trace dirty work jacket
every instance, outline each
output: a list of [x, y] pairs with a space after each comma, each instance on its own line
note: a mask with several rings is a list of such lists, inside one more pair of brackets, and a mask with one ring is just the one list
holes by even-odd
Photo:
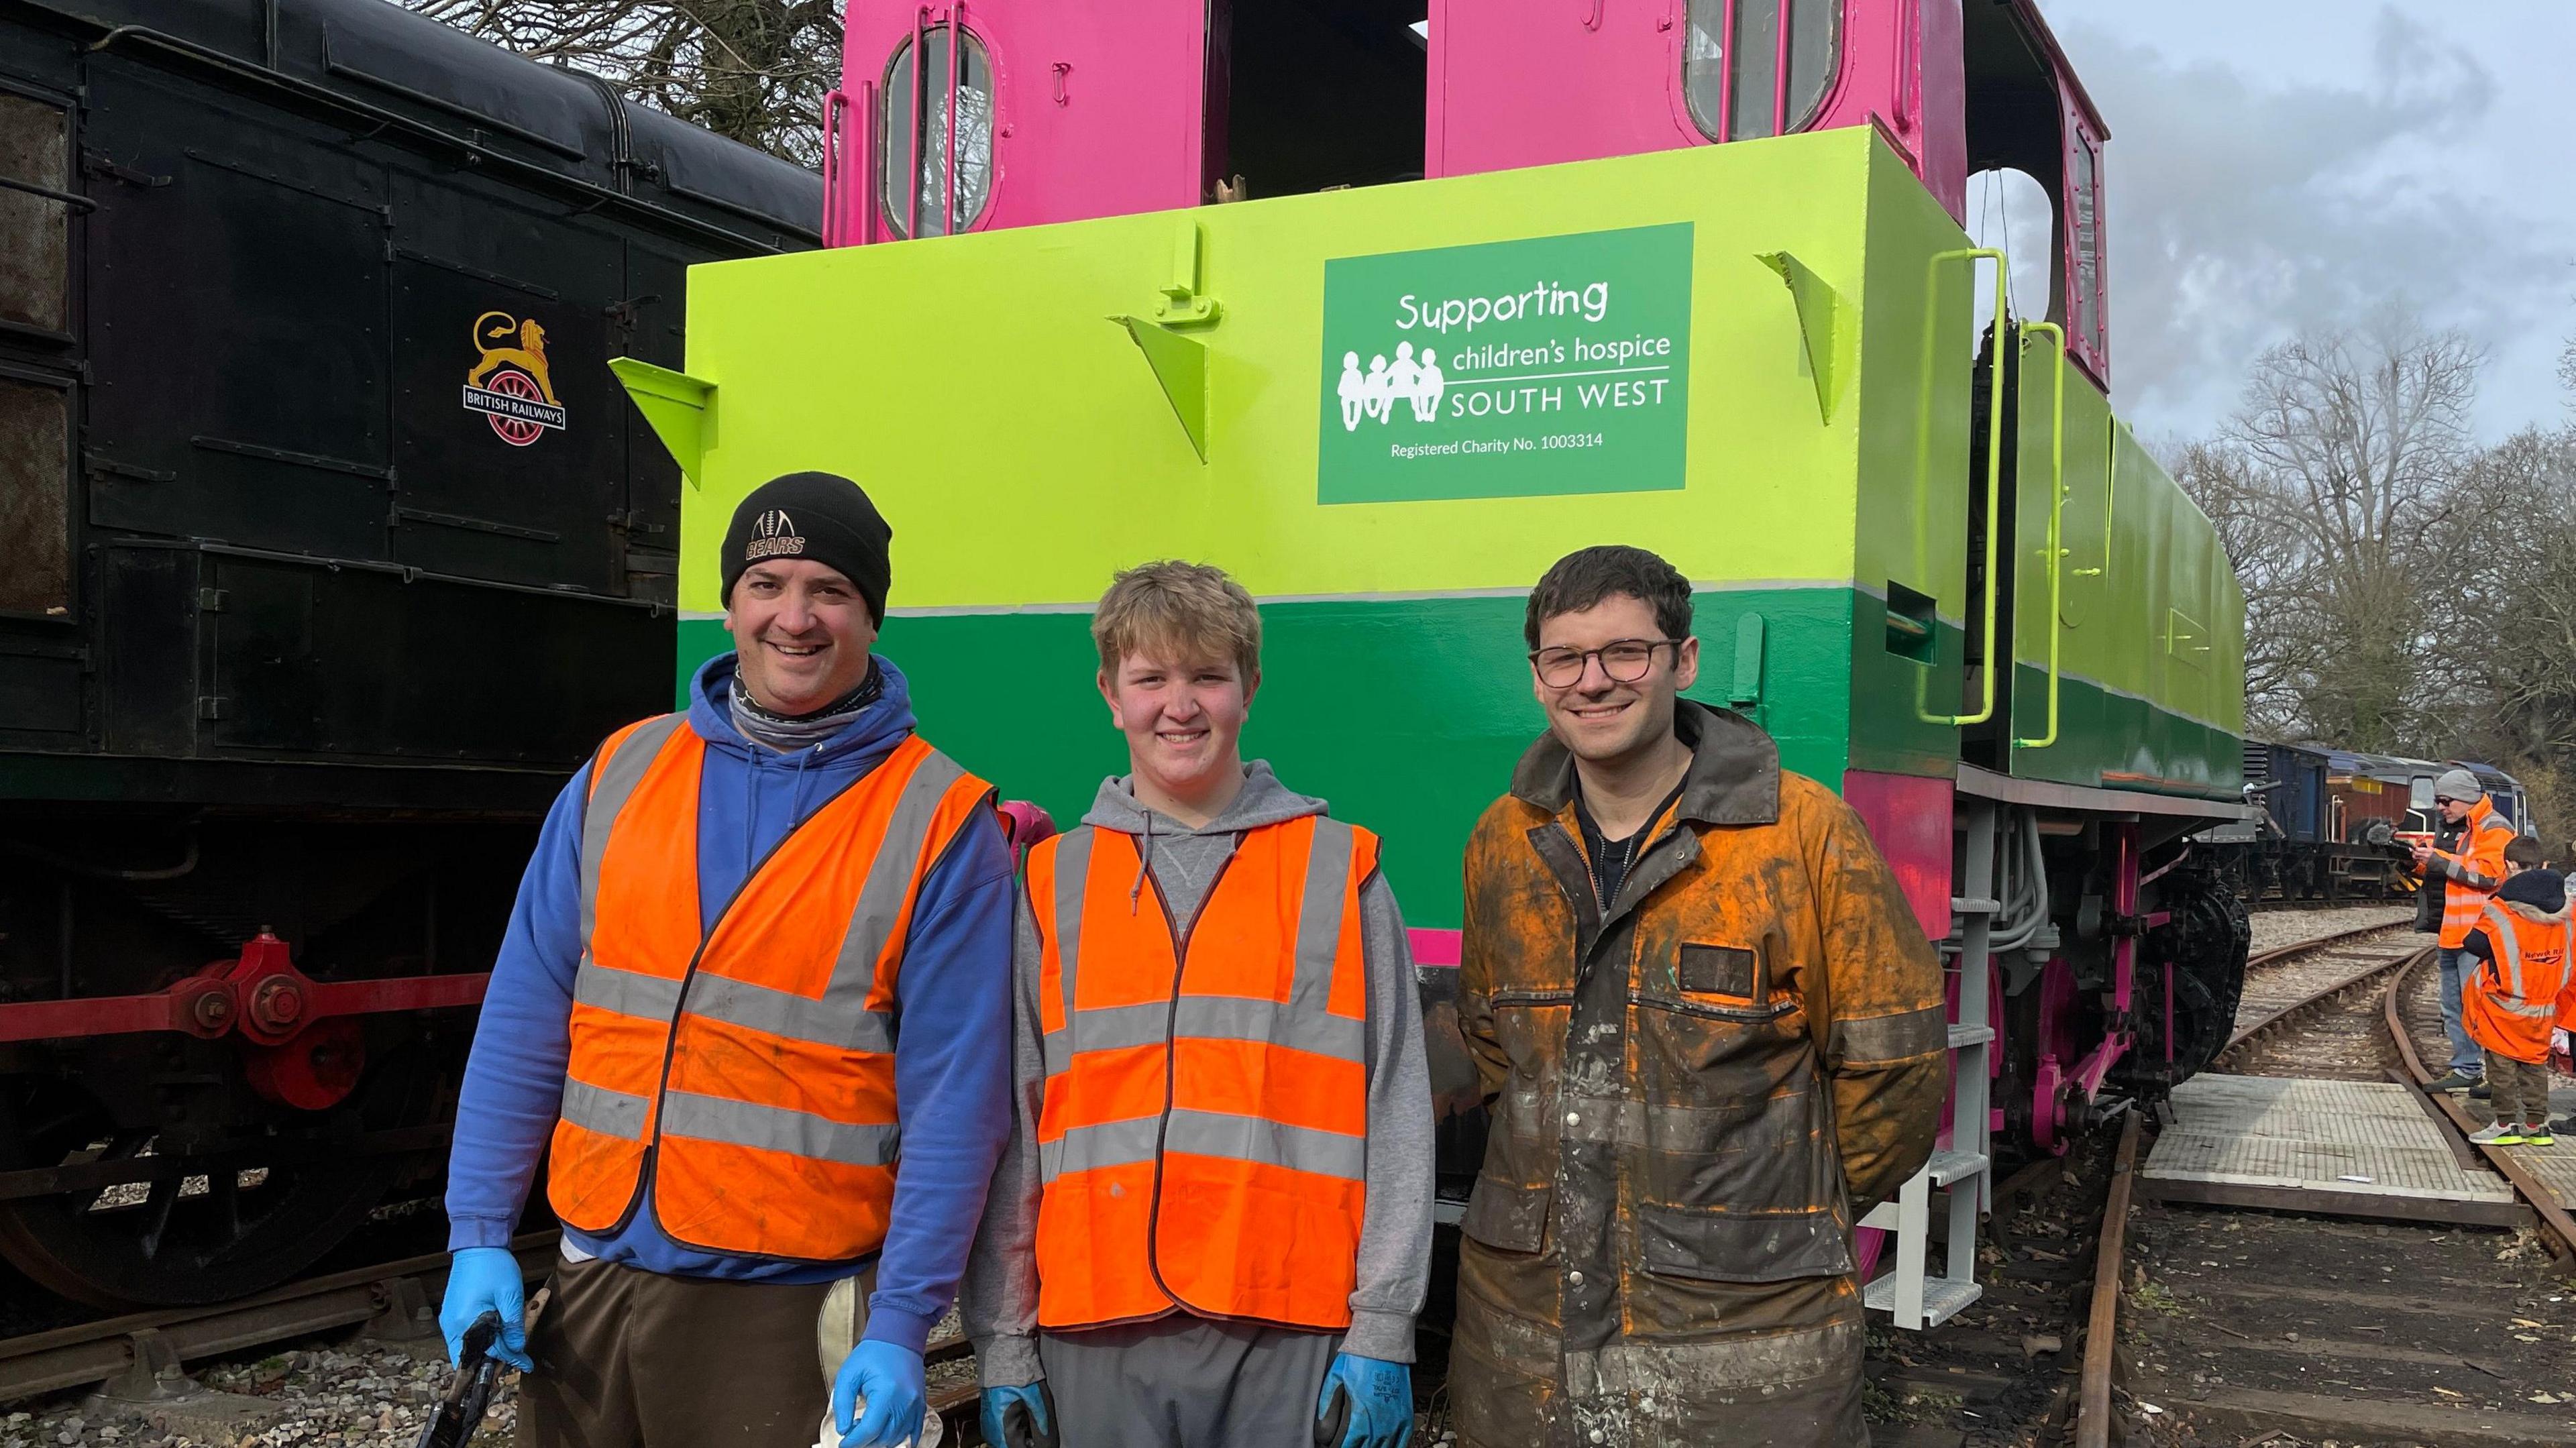
[[2423, 870], [2426, 881], [2445, 880], [2444, 905], [2438, 943], [2442, 949], [2461, 949], [2506, 872], [2503, 850], [2515, 835], [2511, 826], [2494, 811], [2489, 797], [2482, 795], [2462, 822], [2459, 852], [2435, 850]]
[[2561, 995], [2569, 983], [2571, 947], [2576, 947], [2576, 934], [2571, 934], [2570, 912], [2563, 901], [2553, 912], [2519, 900], [2493, 900], [2486, 906], [2475, 933], [2482, 938], [2484, 963], [2466, 978], [2463, 988], [2462, 1024], [2479, 1046], [2519, 1062], [2538, 1065], [2547, 1061]]
[[1818, 783], [1780, 770], [1774, 742], [1748, 720], [1682, 701], [1676, 728], [1695, 753], [1678, 800], [1656, 819], [1614, 902], [1596, 901], [1579, 837], [1571, 756], [1549, 736], [1523, 756], [1509, 795], [1487, 809], [1469, 842], [1460, 1016], [1495, 1121], [1464, 1229], [1450, 1396], [1466, 1448], [1860, 1444], [1863, 1313], [1849, 1240], [1857, 1209], [1890, 1193], [1928, 1160], [1946, 1085], [1944, 992], [1937, 957], [1855, 813]]

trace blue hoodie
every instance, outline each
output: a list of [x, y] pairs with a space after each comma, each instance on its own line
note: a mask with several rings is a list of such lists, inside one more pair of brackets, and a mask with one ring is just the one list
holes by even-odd
[[[1011, 1130], [1011, 964], [1014, 892], [1011, 857], [997, 819], [983, 811], [928, 873], [919, 894], [897, 988], [896, 1090], [901, 1144], [895, 1195], [865, 1336], [919, 1350], [955, 1294], [996, 1161]], [[581, 941], [578, 858], [588, 765], [562, 790], [543, 827], [494, 968], [461, 1091], [447, 1193], [451, 1249], [506, 1245], [556, 1120], [569, 1056], [568, 1025]], [[884, 760], [915, 727], [905, 676], [881, 657], [882, 695], [832, 739], [789, 756], [749, 742], [732, 727], [728, 702], [736, 659], [730, 652], [704, 664], [692, 684], [688, 724], [707, 744], [698, 823], [699, 896], [703, 927], [793, 826]], [[646, 1209], [610, 1235], [565, 1230], [572, 1248], [605, 1260], [667, 1275], [790, 1283], [836, 1281], [866, 1267], [866, 1260], [823, 1266], [703, 1253], [672, 1242]]]

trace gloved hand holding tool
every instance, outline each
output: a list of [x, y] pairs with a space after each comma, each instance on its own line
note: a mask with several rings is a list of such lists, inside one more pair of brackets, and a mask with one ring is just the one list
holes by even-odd
[[1043, 1380], [1026, 1385], [986, 1388], [981, 1395], [980, 1418], [984, 1439], [995, 1448], [1056, 1448], [1052, 1399]]
[[1342, 1352], [1334, 1359], [1319, 1396], [1315, 1442], [1319, 1448], [1406, 1448], [1413, 1428], [1413, 1398], [1409, 1366]]
[[461, 1343], [451, 1337], [451, 1351], [456, 1354], [457, 1369], [448, 1389], [416, 1441], [416, 1448], [463, 1448], [482, 1422], [502, 1363], [492, 1350], [503, 1329], [503, 1319], [497, 1311], [485, 1310], [461, 1333]]
[[524, 1283], [520, 1265], [513, 1252], [497, 1247], [461, 1248], [453, 1256], [439, 1320], [453, 1362], [463, 1370], [469, 1329], [486, 1316], [498, 1314], [498, 1342], [485, 1348], [494, 1358], [527, 1372], [535, 1368], [525, 1349]]
[[890, 1448], [917, 1440], [926, 1411], [925, 1363], [922, 1355], [891, 1342], [863, 1339], [848, 1353], [835, 1377], [831, 1398], [835, 1424], [842, 1433], [842, 1448]]

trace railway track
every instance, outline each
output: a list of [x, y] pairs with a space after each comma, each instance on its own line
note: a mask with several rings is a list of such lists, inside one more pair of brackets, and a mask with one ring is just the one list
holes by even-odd
[[2249, 1005], [2219, 1069], [2307, 1079], [2376, 1079], [2410, 1085], [2462, 1164], [2486, 1163], [2510, 1184], [2528, 1227], [2510, 1232], [2437, 1223], [2366, 1222], [2262, 1210], [2148, 1205], [2135, 1190], [2152, 1129], [2135, 1113], [2123, 1124], [2092, 1250], [2092, 1282], [2071, 1440], [2079, 1448], [2149, 1442], [2159, 1445], [2377, 1443], [2560, 1445], [2576, 1440], [2576, 1289], [2562, 1275], [2576, 1259], [2576, 1224], [2512, 1154], [2466, 1142], [2479, 1121], [2467, 1101], [2420, 1092], [2429, 1079], [2404, 1009], [2430, 949], [2372, 962], [2345, 941], [2329, 949], [2273, 953], [2274, 961], [2304, 957], [2297, 981], [2275, 980], [2272, 1001]]
[[[239, 1301], [121, 1315], [0, 1339], [0, 1412], [24, 1400], [102, 1384], [129, 1401], [173, 1390], [186, 1364], [360, 1326], [386, 1338], [419, 1340], [436, 1336], [434, 1309], [444, 1287], [449, 1255], [438, 1251], [306, 1278]], [[930, 1407], [942, 1416], [950, 1444], [978, 1443], [974, 1430], [978, 1395], [971, 1346], [963, 1336], [951, 1331], [934, 1337], [925, 1347]], [[559, 1234], [551, 1230], [522, 1236], [511, 1243], [530, 1285], [542, 1282], [557, 1259]]]

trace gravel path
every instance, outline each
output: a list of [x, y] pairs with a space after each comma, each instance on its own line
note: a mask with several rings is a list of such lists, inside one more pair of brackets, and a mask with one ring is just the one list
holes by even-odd
[[2413, 920], [2414, 910], [2411, 904], [2397, 905], [2371, 904], [2327, 909], [2259, 910], [2251, 915], [2251, 949], [2258, 953], [2368, 925], [2404, 923]]
[[[262, 1357], [192, 1363], [189, 1374], [214, 1392], [266, 1400], [281, 1412], [270, 1420], [222, 1426], [185, 1401], [149, 1411], [81, 1412], [78, 1393], [25, 1405], [0, 1417], [0, 1448], [69, 1448], [73, 1445], [116, 1445], [120, 1448], [288, 1448], [292, 1445], [394, 1445], [409, 1448], [450, 1378], [445, 1361], [421, 1358], [402, 1348], [368, 1342], [306, 1347]], [[516, 1373], [505, 1373], [474, 1445], [497, 1448], [509, 1442], [515, 1425]]]
[[[0, 1448], [70, 1448], [74, 1445], [112, 1445], [116, 1448], [298, 1448], [325, 1444], [337, 1448], [410, 1448], [451, 1379], [443, 1348], [434, 1338], [415, 1349], [342, 1336], [318, 1338], [260, 1355], [188, 1363], [188, 1376], [215, 1393], [262, 1400], [276, 1411], [229, 1427], [208, 1421], [206, 1410], [181, 1401], [150, 1411], [82, 1411], [87, 1390], [9, 1405], [0, 1415]], [[518, 1373], [504, 1370], [472, 1448], [504, 1448], [514, 1440]], [[967, 1356], [929, 1366], [928, 1385], [932, 1393], [973, 1383], [974, 1359]], [[959, 1330], [954, 1310], [933, 1331], [934, 1342]]]

